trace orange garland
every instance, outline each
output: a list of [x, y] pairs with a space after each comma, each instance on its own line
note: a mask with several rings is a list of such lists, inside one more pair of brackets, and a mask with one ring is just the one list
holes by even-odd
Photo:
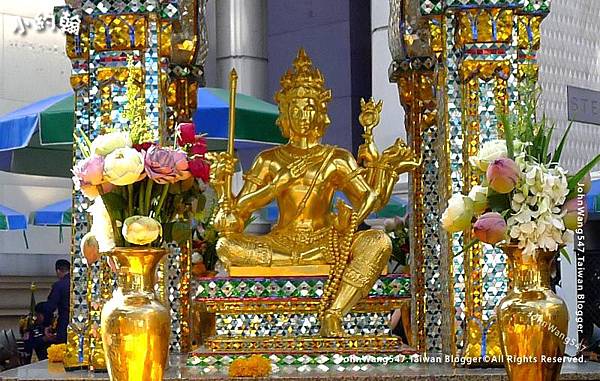
[[248, 358], [240, 358], [236, 359], [230, 364], [228, 373], [230, 377], [265, 377], [271, 374], [271, 363], [269, 359], [259, 355], [253, 355]]

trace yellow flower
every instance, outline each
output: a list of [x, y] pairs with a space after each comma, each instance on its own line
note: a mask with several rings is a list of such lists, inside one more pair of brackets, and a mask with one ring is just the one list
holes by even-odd
[[230, 364], [228, 373], [230, 377], [251, 377], [255, 378], [260, 377], [265, 377], [271, 374], [272, 369], [270, 360], [260, 355], [253, 355], [249, 358], [240, 358], [236, 359]]
[[47, 353], [49, 362], [63, 362], [66, 350], [66, 344], [55, 344], [51, 346], [47, 349]]

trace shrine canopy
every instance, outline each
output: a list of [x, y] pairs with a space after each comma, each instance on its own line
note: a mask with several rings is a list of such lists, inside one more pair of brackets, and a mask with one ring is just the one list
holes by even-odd
[[[39, 139], [42, 146], [72, 144], [73, 127], [75, 122], [74, 109], [74, 98], [72, 93], [66, 93], [44, 99], [7, 114], [0, 117], [0, 152], [14, 150], [27, 147], [35, 133], [39, 132]], [[286, 142], [275, 123], [278, 115], [277, 106], [250, 96], [238, 94], [236, 101], [236, 148], [257, 148], [265, 144], [277, 144]], [[197, 132], [205, 134], [208, 140], [226, 140], [228, 136], [228, 118], [229, 108], [228, 93], [225, 89], [211, 88], [199, 88], [197, 101], [198, 107], [193, 118], [197, 128]]]

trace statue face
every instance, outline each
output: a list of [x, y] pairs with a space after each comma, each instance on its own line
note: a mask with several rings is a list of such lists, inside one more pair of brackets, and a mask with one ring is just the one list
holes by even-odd
[[291, 134], [299, 136], [305, 136], [314, 128], [316, 128], [315, 121], [317, 113], [317, 109], [315, 100], [307, 97], [308, 98], [295, 98], [290, 101], [288, 112], [290, 124]]

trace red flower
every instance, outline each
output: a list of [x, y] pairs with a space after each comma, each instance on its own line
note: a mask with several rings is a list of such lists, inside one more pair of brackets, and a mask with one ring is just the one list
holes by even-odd
[[206, 141], [203, 137], [199, 137], [191, 148], [190, 153], [192, 156], [195, 155], [202, 155], [206, 154], [207, 150], [207, 145]]
[[188, 163], [189, 165], [189, 170], [195, 178], [199, 178], [206, 183], [209, 181], [210, 171], [210, 166], [208, 162], [202, 157], [197, 157]]
[[192, 123], [181, 123], [179, 126], [179, 132], [178, 145], [183, 146], [186, 144], [191, 144], [195, 143], [195, 136], [196, 134], [195, 129], [195, 125]]
[[134, 143], [133, 148], [140, 152], [144, 151], [148, 151], [150, 147], [151, 147], [155, 144], [151, 142], [144, 142], [146, 143], [135, 144]]

